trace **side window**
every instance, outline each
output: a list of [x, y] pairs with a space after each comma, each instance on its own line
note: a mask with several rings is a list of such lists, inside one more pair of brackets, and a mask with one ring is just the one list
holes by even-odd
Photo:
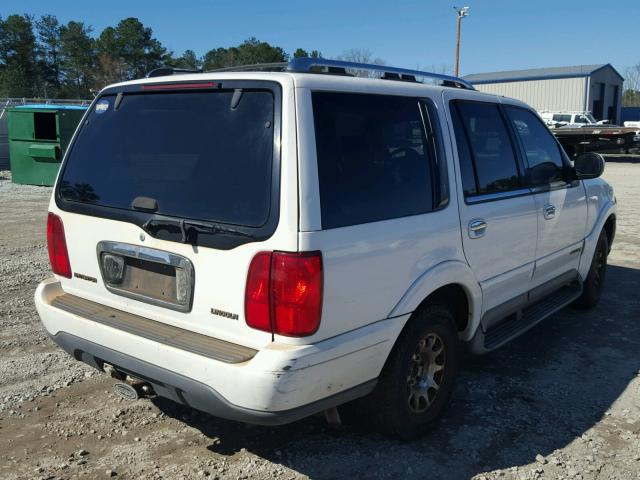
[[313, 92], [312, 99], [314, 114], [322, 225], [324, 229], [367, 223], [429, 212], [434, 209], [434, 198], [438, 183], [434, 182], [433, 151], [427, 140], [418, 99], [393, 96], [325, 92]]
[[427, 132], [427, 140], [431, 147], [432, 168], [434, 168], [434, 185], [435, 189], [434, 202], [434, 209], [446, 206], [449, 200], [449, 177], [446, 162], [446, 157], [437, 109], [433, 101], [429, 99], [424, 99], [420, 102], [423, 109], [423, 119]]
[[574, 123], [577, 123], [584, 124], [588, 123], [588, 119], [583, 115], [576, 115], [575, 118]]
[[563, 114], [557, 114], [553, 115], [553, 120], [557, 122], [562, 122], [571, 123], [571, 115]]
[[[520, 178], [516, 158], [508, 131], [497, 104], [480, 102], [455, 101], [453, 110], [457, 109], [458, 121], [462, 124], [456, 128], [464, 131], [464, 139], [456, 132], [464, 189], [467, 196], [473, 193], [481, 195], [513, 190], [521, 187]], [[470, 186], [470, 174], [464, 160], [465, 155], [472, 157], [475, 186], [475, 191]]]
[[506, 107], [507, 113], [522, 144], [528, 165], [527, 176], [534, 187], [564, 181], [564, 165], [559, 147], [551, 133], [533, 113], [525, 109], [514, 107]]
[[477, 194], [476, 180], [474, 170], [473, 161], [466, 133], [458, 112], [453, 103], [451, 106], [451, 113], [457, 146], [461, 178], [465, 197], [471, 196]]

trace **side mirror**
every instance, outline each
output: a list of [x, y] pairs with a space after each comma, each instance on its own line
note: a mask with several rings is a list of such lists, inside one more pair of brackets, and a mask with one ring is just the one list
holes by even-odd
[[588, 179], [600, 177], [604, 171], [605, 165], [605, 160], [601, 154], [593, 152], [588, 152], [580, 155], [575, 159], [574, 164], [575, 172], [578, 179]]

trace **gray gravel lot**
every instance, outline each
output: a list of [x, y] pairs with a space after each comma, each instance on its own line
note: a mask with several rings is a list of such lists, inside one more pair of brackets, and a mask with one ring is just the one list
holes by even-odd
[[319, 416], [276, 428], [251, 427], [210, 417], [161, 399], [126, 401], [112, 393], [110, 379], [71, 359], [52, 344], [40, 324], [31, 299], [37, 283], [49, 275], [45, 238], [45, 221], [50, 188], [13, 185], [0, 173], [0, 457], [0, 479], [37, 478], [167, 478], [317, 478], [321, 479], [360, 478], [640, 479], [640, 195], [640, 163], [609, 163], [604, 176], [614, 185], [619, 204], [618, 232], [611, 255], [605, 297], [596, 309], [586, 312], [570, 309], [559, 312], [525, 336], [489, 356], [466, 360], [451, 407], [436, 431], [410, 444], [389, 440], [368, 429], [366, 420], [354, 421], [337, 430], [329, 429]]

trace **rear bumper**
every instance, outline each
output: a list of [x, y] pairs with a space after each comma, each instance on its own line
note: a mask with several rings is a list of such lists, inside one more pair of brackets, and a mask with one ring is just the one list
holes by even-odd
[[106, 362], [134, 377], [142, 379], [152, 384], [157, 394], [219, 417], [250, 423], [272, 425], [288, 423], [367, 394], [374, 388], [381, 369], [406, 318], [400, 317], [375, 323], [363, 328], [311, 345], [290, 345], [275, 342], [261, 349], [249, 360], [239, 363], [230, 363], [135, 334], [110, 325], [90, 320], [75, 313], [56, 308], [52, 303], [64, 293], [55, 278], [41, 283], [36, 291], [35, 299], [37, 310], [48, 333], [56, 343], [75, 358], [99, 369]]
[[77, 359], [100, 370], [104, 362], [111, 364], [118, 370], [150, 383], [153, 387], [156, 394], [182, 404], [221, 418], [260, 425], [279, 425], [293, 422], [328, 408], [336, 406], [363, 396], [372, 391], [378, 381], [374, 379], [339, 393], [300, 407], [276, 412], [255, 410], [232, 404], [213, 388], [196, 380], [86, 340], [64, 332], [60, 332], [51, 337], [55, 343]]

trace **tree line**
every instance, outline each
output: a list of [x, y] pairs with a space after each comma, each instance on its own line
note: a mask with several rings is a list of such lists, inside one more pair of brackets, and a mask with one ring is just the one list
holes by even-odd
[[627, 69], [625, 73], [625, 89], [623, 93], [622, 104], [624, 106], [640, 107], [640, 62], [634, 66]]
[[287, 61], [290, 57], [321, 56], [318, 50], [308, 52], [300, 47], [290, 55], [281, 48], [251, 37], [236, 47], [211, 49], [200, 58], [190, 48], [177, 57], [153, 36], [152, 29], [133, 17], [123, 19], [115, 26], [106, 27], [99, 35], [95, 35], [91, 26], [79, 21], [73, 21], [63, 24], [53, 15], [44, 15], [38, 18], [25, 14], [0, 17], [0, 97], [73, 98], [91, 98], [92, 93], [111, 83], [143, 77], [151, 70], [164, 66], [180, 68], [208, 70], [230, 66], [258, 63]]
[[[153, 30], [134, 17], [122, 19], [115, 27], [109, 26], [95, 36], [91, 26], [79, 21], [71, 21], [63, 25], [54, 15], [44, 15], [38, 18], [25, 14], [11, 15], [4, 19], [0, 16], [0, 97], [71, 98], [88, 98], [108, 84], [143, 77], [151, 70], [164, 66], [180, 68], [209, 70], [231, 66], [259, 63], [283, 62], [292, 57], [320, 57], [321, 53], [316, 50], [309, 51], [299, 48], [290, 54], [283, 49], [252, 37], [236, 46], [213, 48], [199, 58], [193, 50], [187, 49], [178, 57], [153, 36]], [[640, 63], [626, 70], [626, 79], [622, 102], [624, 106], [640, 106]], [[369, 49], [350, 49], [337, 58], [364, 63], [386, 63], [381, 59], [375, 58]], [[449, 73], [450, 67], [445, 67], [442, 73]], [[368, 73], [355, 71], [356, 75]], [[433, 71], [439, 70], [432, 66]]]

